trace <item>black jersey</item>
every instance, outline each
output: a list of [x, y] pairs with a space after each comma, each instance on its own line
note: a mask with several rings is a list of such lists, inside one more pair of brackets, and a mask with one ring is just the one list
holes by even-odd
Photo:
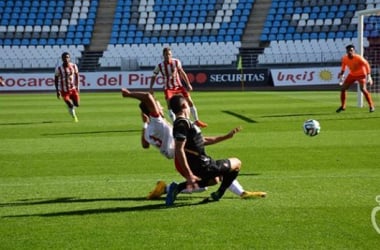
[[201, 155], [205, 155], [205, 150], [203, 137], [199, 128], [188, 119], [184, 118], [180, 118], [176, 119], [173, 125], [173, 136], [175, 140], [182, 141], [186, 140], [185, 148], [186, 154], [189, 152], [194, 152], [192, 153], [199, 156]]
[[176, 141], [182, 141], [186, 140], [185, 149], [186, 158], [193, 173], [204, 180], [210, 180], [214, 178], [230, 171], [231, 167], [229, 159], [216, 160], [216, 161], [209, 156], [206, 155], [204, 143], [204, 139], [199, 128], [188, 119], [183, 118], [179, 118], [174, 121], [173, 127], [173, 136]]

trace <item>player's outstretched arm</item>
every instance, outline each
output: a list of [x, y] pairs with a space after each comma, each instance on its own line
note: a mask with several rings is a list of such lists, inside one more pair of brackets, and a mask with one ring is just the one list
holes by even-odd
[[240, 126], [238, 127], [236, 127], [230, 131], [230, 132], [225, 135], [220, 136], [210, 137], [205, 136], [204, 139], [204, 144], [206, 145], [210, 145], [215, 144], [228, 139], [232, 138], [234, 135], [242, 130], [242, 127]]

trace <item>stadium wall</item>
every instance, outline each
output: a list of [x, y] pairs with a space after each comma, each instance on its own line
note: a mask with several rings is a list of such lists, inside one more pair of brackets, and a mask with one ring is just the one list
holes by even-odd
[[[337, 86], [337, 77], [340, 67], [316, 67], [314, 68], [292, 68], [270, 69], [268, 68], [239, 70], [235, 69], [219, 69], [215, 70], [209, 69], [204, 69], [188, 70], [187, 72], [194, 89], [201, 90], [241, 90], [280, 89], [284, 87], [299, 89], [304, 89], [309, 87], [321, 88], [321, 86]], [[118, 90], [122, 87], [127, 87], [131, 89], [145, 89], [149, 88], [150, 80], [152, 75], [152, 71], [126, 71], [106, 72], [85, 72], [80, 74], [80, 89], [85, 91], [90, 90]], [[0, 88], [0, 92], [27, 91], [54, 91], [54, 75], [49, 73], [6, 73], [1, 75], [3, 79], [4, 83]], [[155, 88], [162, 88], [164, 83], [163, 79], [160, 75], [156, 81]]]

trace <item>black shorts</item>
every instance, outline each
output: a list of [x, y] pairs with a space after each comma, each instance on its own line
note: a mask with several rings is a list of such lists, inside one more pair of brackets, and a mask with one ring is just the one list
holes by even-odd
[[191, 169], [193, 173], [194, 174], [202, 179], [212, 179], [218, 176], [224, 175], [225, 173], [230, 172], [231, 168], [231, 164], [229, 159], [225, 159], [215, 160], [210, 157], [206, 156], [202, 156], [200, 157], [195, 157], [191, 159], [188, 158], [189, 164]]

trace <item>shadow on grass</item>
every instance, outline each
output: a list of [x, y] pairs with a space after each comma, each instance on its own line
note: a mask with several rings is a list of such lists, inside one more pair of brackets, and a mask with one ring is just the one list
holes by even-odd
[[0, 123], [0, 126], [7, 126], [12, 125], [10, 126], [26, 125], [43, 124], [60, 123], [68, 123], [64, 121], [40, 121], [38, 122], [14, 122], [4, 123]]
[[234, 111], [223, 110], [222, 112], [238, 118], [248, 123], [256, 123], [256, 121], [248, 117], [242, 115], [238, 113], [232, 112]]
[[127, 133], [136, 132], [140, 132], [140, 130], [109, 130], [107, 131], [85, 131], [77, 132], [59, 133], [51, 133], [41, 134], [43, 136], [62, 135], [77, 135], [94, 134], [99, 134], [116, 133]]
[[40, 213], [32, 214], [26, 214], [14, 215], [2, 216], [2, 218], [10, 218], [33, 217], [47, 217], [70, 216], [77, 216], [97, 214], [104, 214], [126, 212], [133, 212], [154, 210], [161, 209], [173, 209], [183, 207], [201, 205], [208, 204], [204, 202], [204, 196], [202, 201], [195, 203], [185, 203], [182, 201], [190, 199], [187, 197], [178, 197], [175, 204], [172, 206], [166, 206], [164, 203], [164, 198], [152, 201], [146, 200], [146, 198], [139, 197], [135, 198], [111, 198], [89, 199], [78, 199], [71, 197], [65, 197], [56, 199], [41, 201], [28, 201], [22, 202], [6, 203], [0, 204], [0, 206], [22, 206], [46, 204], [61, 203], [86, 202], [111, 201], [143, 201], [152, 202], [163, 201], [159, 204], [151, 204], [138, 206], [128, 207], [121, 207], [99, 208], [88, 209], [67, 211], [55, 212]]
[[256, 173], [239, 173], [239, 176], [258, 176], [262, 174]]
[[24, 206], [49, 204], [68, 203], [84, 203], [89, 202], [110, 201], [142, 201], [147, 199], [142, 197], [120, 198], [105, 198], [83, 199], [79, 199], [75, 197], [60, 197], [62, 198], [58, 198], [49, 200], [34, 199], [22, 200], [17, 200], [16, 202], [6, 203], [0, 203], [0, 207]]
[[277, 118], [286, 117], [291, 117], [306, 116], [310, 116], [323, 115], [327, 115], [336, 114], [335, 112], [333, 113], [307, 113], [291, 114], [286, 114], [270, 115], [265, 115], [260, 117], [265, 118], [274, 118], [279, 117]]

